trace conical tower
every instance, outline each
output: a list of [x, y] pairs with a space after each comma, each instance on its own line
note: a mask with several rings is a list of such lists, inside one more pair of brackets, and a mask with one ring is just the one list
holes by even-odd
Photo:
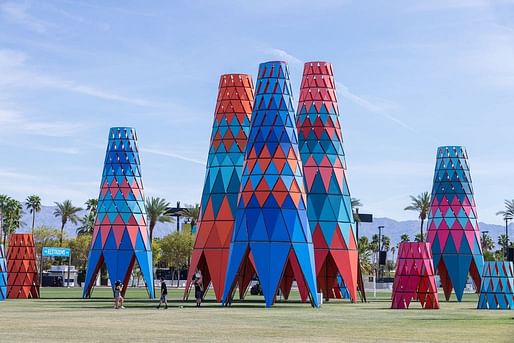
[[5, 256], [4, 251], [4, 247], [1, 243], [0, 246], [0, 301], [5, 300], [7, 296], [7, 268]]
[[428, 224], [427, 241], [431, 243], [433, 256], [434, 266], [440, 276], [446, 299], [449, 300], [453, 287], [457, 298], [461, 302], [468, 274], [470, 274], [477, 289], [480, 289], [481, 281], [481, 274], [484, 264], [480, 240], [480, 235], [471, 177], [468, 162], [468, 156], [465, 148], [461, 146], [443, 146], [438, 148], [434, 176]]
[[302, 158], [307, 200], [308, 217], [313, 237], [316, 267], [317, 284], [326, 299], [342, 297], [338, 280], [339, 274], [354, 303], [357, 297], [358, 250], [353, 230], [353, 217], [350, 194], [346, 174], [346, 165], [336, 92], [332, 64], [325, 62], [307, 62], [304, 66], [303, 77], [301, 85], [296, 124], [298, 130], [300, 154]]
[[150, 298], [154, 298], [152, 258], [152, 251], [147, 228], [146, 214], [136, 133], [135, 129], [127, 127], [115, 127], [110, 129], [98, 203], [97, 215], [92, 240], [83, 292], [83, 298], [90, 297], [99, 271], [105, 261], [112, 286], [116, 280], [122, 281], [125, 286], [122, 291], [124, 295], [133, 268], [136, 261], [140, 267]]
[[298, 284], [300, 291], [307, 294], [313, 306], [318, 306], [314, 267], [314, 257], [311, 233], [308, 225], [301, 159], [298, 148], [297, 133], [294, 120], [293, 102], [287, 64], [283, 62], [268, 62], [260, 64], [256, 88], [256, 93], [242, 176], [241, 187], [235, 226], [231, 244], [223, 301], [224, 305], [231, 302], [235, 286], [238, 280], [246, 280], [253, 265], [261, 284], [267, 308], [273, 304], [279, 287], [288, 290], [294, 278]]
[[7, 256], [7, 279], [8, 283], [7, 292], [7, 298], [12, 299], [31, 299], [39, 298], [39, 281], [36, 260], [36, 254], [34, 240], [32, 234], [18, 234], [14, 233], [9, 236], [9, 246]]
[[227, 74], [221, 76], [220, 80], [206, 171], [206, 175], [201, 202], [198, 229], [192, 255], [187, 284], [185, 290], [185, 298], [188, 295], [193, 275], [197, 269], [202, 271], [204, 287], [206, 291], [211, 281], [217, 301], [221, 301], [223, 293], [230, 242], [232, 236], [235, 218], [245, 151], [254, 97], [252, 79], [250, 75], [240, 74]]

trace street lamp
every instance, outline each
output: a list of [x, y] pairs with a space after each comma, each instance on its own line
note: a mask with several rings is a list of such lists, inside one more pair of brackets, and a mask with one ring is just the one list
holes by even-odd
[[513, 217], [508, 215], [504, 217], [505, 221], [505, 238], [506, 240], [504, 250], [504, 262], [507, 258], [507, 252], [509, 244], [508, 225], [508, 221], [513, 219]]
[[381, 240], [382, 230], [384, 227], [385, 226], [381, 225], [379, 226], [378, 227], [379, 233], [378, 238], [377, 257], [376, 262], [376, 266], [374, 282], [374, 297], [376, 297], [376, 281], [378, 277], [380, 265], [380, 258], [381, 244]]

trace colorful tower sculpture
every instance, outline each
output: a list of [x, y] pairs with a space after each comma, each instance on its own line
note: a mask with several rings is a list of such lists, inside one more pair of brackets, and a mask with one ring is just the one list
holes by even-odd
[[446, 299], [449, 300], [452, 288], [454, 288], [457, 299], [461, 301], [467, 278], [470, 273], [476, 288], [480, 289], [483, 260], [477, 214], [468, 162], [468, 156], [464, 147], [458, 146], [443, 146], [438, 148], [431, 199], [431, 204], [428, 221], [427, 241], [431, 243], [434, 265], [440, 277]]
[[185, 298], [189, 292], [192, 278], [197, 269], [201, 270], [205, 291], [211, 281], [217, 301], [221, 301], [223, 293], [230, 242], [232, 236], [236, 212], [244, 158], [254, 97], [252, 79], [250, 75], [240, 74], [227, 74], [221, 76], [219, 86], [210, 146], [207, 164], [207, 168], [201, 203], [197, 235], [194, 245], [185, 293]]
[[231, 243], [223, 301], [224, 305], [232, 301], [236, 281], [247, 280], [254, 266], [262, 288], [267, 308], [273, 304], [279, 287], [283, 289], [290, 289], [290, 285], [295, 278], [301, 293], [307, 294], [313, 306], [319, 306], [317, 296], [312, 239], [307, 218], [302, 166], [297, 140], [293, 104], [288, 68], [286, 62], [269, 62], [260, 64], [256, 88], [256, 93], [242, 176], [241, 187], [235, 226]]
[[351, 204], [351, 199], [346, 176], [346, 164], [339, 115], [332, 65], [326, 62], [306, 62], [304, 68], [300, 93], [296, 124], [299, 138], [299, 147], [302, 159], [307, 198], [308, 217], [313, 238], [318, 288], [323, 291], [325, 298], [342, 298], [338, 277], [341, 276], [353, 302], [357, 300], [358, 250], [352, 226], [354, 221]]
[[7, 296], [7, 282], [8, 284], [7, 275], [7, 268], [5, 256], [4, 252], [4, 248], [2, 244], [0, 244], [0, 301], [5, 300]]
[[36, 255], [34, 242], [32, 234], [11, 234], [9, 240], [9, 246], [7, 256], [7, 278], [8, 282], [7, 293], [7, 298], [14, 299], [20, 298], [24, 299], [33, 298], [39, 298], [39, 282], [36, 261]]
[[396, 309], [404, 309], [408, 308], [412, 300], [419, 300], [423, 309], [439, 309], [439, 304], [433, 264], [430, 243], [424, 242], [402, 242], [399, 247], [397, 264], [392, 294], [392, 303], [391, 308]]
[[125, 286], [122, 291], [124, 295], [135, 261], [137, 261], [142, 273], [150, 298], [154, 298], [152, 252], [147, 229], [146, 214], [139, 156], [137, 145], [137, 138], [135, 129], [126, 127], [115, 127], [110, 129], [98, 203], [97, 216], [90, 249], [83, 293], [83, 298], [90, 297], [99, 271], [105, 261], [112, 286], [118, 280], [122, 281]]
[[485, 263], [482, 275], [482, 280], [479, 299], [477, 309], [489, 309], [514, 310], [514, 266], [512, 262], [506, 261], [490, 261]]

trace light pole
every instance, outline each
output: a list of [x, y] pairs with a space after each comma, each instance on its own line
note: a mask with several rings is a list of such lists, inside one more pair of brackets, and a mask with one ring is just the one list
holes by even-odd
[[377, 227], [379, 231], [378, 239], [377, 256], [375, 273], [374, 282], [374, 297], [376, 297], [376, 285], [379, 272], [380, 263], [379, 265], [381, 246], [381, 230], [385, 227], [381, 225]]
[[508, 215], [504, 217], [505, 219], [505, 241], [506, 239], [504, 250], [504, 262], [507, 258], [507, 252], [509, 244], [508, 226], [508, 221], [514, 219], [510, 216]]

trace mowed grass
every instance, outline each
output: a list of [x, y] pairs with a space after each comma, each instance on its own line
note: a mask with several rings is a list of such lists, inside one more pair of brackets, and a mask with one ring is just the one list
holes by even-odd
[[294, 293], [292, 302], [278, 302], [272, 309], [265, 309], [261, 297], [250, 296], [243, 302], [236, 301], [231, 307], [225, 308], [214, 302], [211, 293], [201, 308], [196, 308], [193, 301], [181, 302], [183, 290], [170, 289], [170, 308], [166, 310], [156, 310], [156, 300], [149, 300], [144, 289], [128, 289], [125, 310], [113, 310], [111, 289], [101, 288], [95, 289], [92, 300], [81, 300], [81, 289], [58, 289], [46, 288], [41, 290], [42, 300], [7, 300], [0, 303], [0, 342], [183, 342], [196, 341], [245, 342], [249, 341], [314, 342], [514, 342], [514, 311], [498, 311], [476, 310], [477, 295], [468, 293], [462, 303], [441, 301], [441, 310], [421, 310], [419, 303], [412, 303], [410, 310], [390, 310], [390, 293], [379, 293], [376, 299], [369, 294], [371, 302], [354, 304], [342, 300], [326, 302], [319, 310], [297, 301], [298, 295]]

